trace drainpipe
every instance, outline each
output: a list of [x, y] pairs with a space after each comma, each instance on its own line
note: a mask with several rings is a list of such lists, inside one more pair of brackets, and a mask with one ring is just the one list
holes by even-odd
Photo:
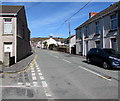
[[105, 42], [104, 35], [105, 37], [105, 32], [104, 25], [105, 27], [104, 23], [105, 24], [104, 22], [104, 18], [102, 16], [102, 48], [105, 48]]
[[83, 47], [82, 53], [83, 57], [85, 54], [85, 46], [84, 46], [85, 44], [84, 40], [85, 42], [84, 38], [84, 34], [83, 32], [82, 39], [82, 49]]
[[[15, 18], [15, 25], [14, 25], [15, 26], [15, 63], [17, 62], [17, 17]], [[17, 16], [17, 15], [16, 15]]]

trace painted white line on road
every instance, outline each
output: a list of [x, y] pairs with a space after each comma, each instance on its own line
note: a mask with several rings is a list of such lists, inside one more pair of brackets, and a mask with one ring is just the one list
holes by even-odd
[[28, 86], [28, 87], [23, 85], [19, 86], [20, 85], [3, 85], [5, 86], [0, 86], [0, 88], [23, 88], [36, 87], [42, 87], [37, 85], [32, 86]]
[[31, 78], [34, 80], [38, 80], [37, 79], [35, 76]]
[[39, 69], [38, 72], [41, 72]]
[[26, 81], [26, 86], [30, 86], [31, 84], [27, 82]]
[[38, 67], [39, 67], [36, 61], [35, 62], [35, 66]]
[[100, 77], [107, 80], [111, 81], [111, 79], [109, 79], [106, 77], [102, 75], [91, 70], [81, 66], [78, 66], [81, 68], [87, 71]]
[[38, 73], [39, 76], [42, 76], [42, 73]]
[[42, 81], [42, 86], [44, 87], [48, 87], [47, 83], [45, 82], [47, 81]]
[[39, 77], [41, 78], [39, 79], [44, 80], [44, 77], [42, 76]]
[[33, 82], [33, 86], [38, 86], [38, 83], [37, 82]]
[[36, 71], [32, 70], [30, 71], [33, 73]]
[[54, 56], [56, 58], [60, 58], [58, 56]]
[[20, 85], [23, 85], [23, 82], [19, 82], [16, 84]]
[[39, 68], [36, 69], [39, 70]]
[[70, 61], [63, 59], [63, 61], [67, 62], [68, 63], [72, 63]]
[[35, 73], [32, 73], [32, 76], [35, 76]]
[[48, 97], [51, 97], [52, 95], [48, 93], [46, 93], [47, 98]]

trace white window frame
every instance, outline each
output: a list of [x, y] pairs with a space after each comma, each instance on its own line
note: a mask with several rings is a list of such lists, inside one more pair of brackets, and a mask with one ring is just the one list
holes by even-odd
[[96, 22], [95, 23], [95, 27], [96, 25], [95, 29], [96, 27], [95, 32], [96, 34], [100, 34], [100, 22], [98, 21]]
[[[117, 19], [117, 14], [112, 14], [110, 17], [110, 29], [112, 30], [116, 30], [117, 28]], [[114, 25], [114, 28], [112, 24], [114, 22], [112, 21], [116, 21], [116, 25]], [[116, 15], [114, 16], [116, 16], [115, 18], [112, 18], [112, 16]]]
[[85, 26], [85, 36], [86, 38], [89, 34], [89, 26], [87, 26], [89, 25]]
[[[13, 34], [12, 30], [13, 31], [12, 25], [13, 26], [12, 24], [12, 18], [4, 18], [3, 21], [4, 21], [3, 24], [4, 22], [3, 27], [3, 33], [6, 34]], [[5, 24], [11, 24], [11, 32], [5, 32]], [[11, 21], [9, 22], [5, 22], [5, 19], [10, 19]]]

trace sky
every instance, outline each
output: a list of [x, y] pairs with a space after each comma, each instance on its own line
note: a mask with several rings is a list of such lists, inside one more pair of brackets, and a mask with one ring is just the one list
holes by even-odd
[[[2, 2], [3, 5], [24, 5], [25, 7], [27, 20], [28, 24], [28, 28], [30, 29], [31, 33], [31, 37], [47, 37], [51, 36], [56, 37], [66, 38], [69, 36], [68, 31], [68, 22], [67, 22], [63, 24], [63, 22], [75, 13], [87, 3], [88, 2]], [[71, 35], [73, 35], [75, 34], [75, 30], [73, 30], [81, 24], [88, 19], [89, 19], [89, 12], [99, 12], [110, 6], [113, 2], [90, 2], [88, 5], [73, 17], [70, 20], [70, 27]]]

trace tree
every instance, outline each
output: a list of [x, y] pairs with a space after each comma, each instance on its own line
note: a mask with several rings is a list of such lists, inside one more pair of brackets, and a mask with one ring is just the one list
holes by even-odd
[[49, 47], [50, 50], [54, 50], [52, 49], [56, 47], [56, 45], [54, 44], [50, 44]]
[[44, 47], [46, 50], [48, 45], [47, 43], [46, 40], [44, 43], [43, 41]]

